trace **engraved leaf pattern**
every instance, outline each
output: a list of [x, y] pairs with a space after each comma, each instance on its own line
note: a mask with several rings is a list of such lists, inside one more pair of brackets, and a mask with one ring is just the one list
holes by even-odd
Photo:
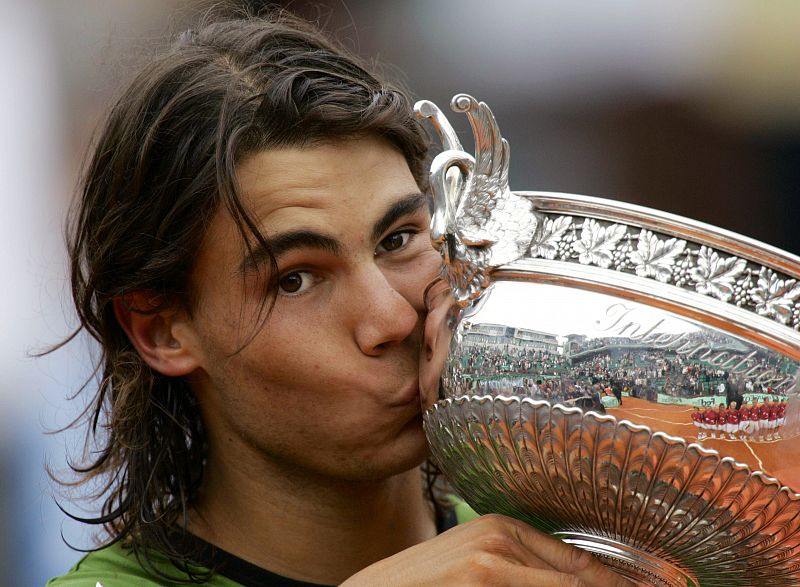
[[593, 264], [605, 268], [609, 268], [613, 260], [613, 252], [618, 242], [622, 239], [626, 232], [626, 227], [618, 224], [613, 224], [603, 228], [598, 222], [592, 219], [587, 219], [583, 224], [580, 239], [573, 244], [574, 250], [579, 253], [579, 262], [586, 265]]
[[800, 297], [800, 286], [795, 279], [779, 279], [778, 275], [770, 269], [762, 268], [759, 274], [756, 287], [752, 291], [751, 295], [756, 305], [756, 312], [761, 315], [774, 318], [784, 324], [788, 323], [792, 316], [795, 301]]
[[642, 230], [639, 236], [637, 250], [630, 253], [629, 258], [635, 266], [636, 274], [642, 277], [652, 277], [662, 282], [668, 282], [672, 275], [673, 267], [676, 257], [682, 253], [686, 246], [686, 242], [673, 238], [664, 241], [648, 230]]
[[733, 294], [736, 278], [746, 269], [746, 261], [735, 257], [722, 258], [713, 250], [703, 245], [698, 252], [696, 267], [691, 270], [690, 277], [695, 283], [696, 292], [706, 295], [712, 295], [725, 302], [729, 301]]
[[537, 257], [541, 257], [552, 260], [556, 258], [559, 243], [563, 234], [571, 225], [572, 221], [572, 217], [568, 216], [559, 216], [554, 219], [546, 218], [539, 233], [534, 240], [531, 246], [531, 256]]

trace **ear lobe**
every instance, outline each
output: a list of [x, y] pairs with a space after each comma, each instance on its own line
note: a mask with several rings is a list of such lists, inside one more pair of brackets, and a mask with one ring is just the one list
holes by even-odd
[[113, 299], [113, 305], [116, 318], [141, 357], [152, 368], [165, 376], [179, 376], [186, 375], [198, 368], [200, 364], [191, 333], [191, 329], [187, 327], [185, 313], [178, 309], [172, 308], [157, 310], [157, 299], [145, 292], [137, 292]]

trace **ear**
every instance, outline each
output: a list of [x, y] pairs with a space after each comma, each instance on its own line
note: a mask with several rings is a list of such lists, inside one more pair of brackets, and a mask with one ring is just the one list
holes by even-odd
[[191, 327], [185, 312], [181, 309], [174, 308], [158, 309], [159, 299], [148, 292], [136, 292], [114, 298], [113, 305], [116, 318], [141, 357], [154, 370], [166, 376], [180, 376], [189, 374], [200, 366], [199, 355]]

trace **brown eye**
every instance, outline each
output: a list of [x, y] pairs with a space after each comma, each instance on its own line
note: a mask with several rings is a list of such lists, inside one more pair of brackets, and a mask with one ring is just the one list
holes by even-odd
[[289, 273], [279, 278], [278, 282], [278, 286], [280, 293], [287, 294], [296, 294], [301, 293], [312, 285], [312, 281], [311, 274], [306, 271], [297, 271], [292, 273]]
[[379, 247], [382, 251], [380, 252], [389, 252], [398, 250], [405, 246], [410, 238], [411, 233], [407, 231], [405, 232], [397, 232], [388, 236], [381, 241]]

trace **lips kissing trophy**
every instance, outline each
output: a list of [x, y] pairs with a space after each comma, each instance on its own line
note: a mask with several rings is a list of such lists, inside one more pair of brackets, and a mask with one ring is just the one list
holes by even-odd
[[425, 292], [428, 309], [420, 379], [425, 429], [434, 457], [456, 490], [478, 512], [510, 515], [593, 553], [618, 572], [647, 586], [800, 586], [800, 434], [798, 371], [800, 364], [800, 258], [729, 231], [656, 210], [593, 197], [555, 193], [510, 191], [508, 184], [509, 149], [487, 105], [462, 93], [452, 100], [452, 110], [466, 114], [475, 136], [475, 156], [466, 153], [443, 113], [429, 101], [418, 102], [416, 112], [436, 129], [444, 149], [432, 162], [430, 180], [434, 201], [431, 236], [444, 261], [442, 277]]

